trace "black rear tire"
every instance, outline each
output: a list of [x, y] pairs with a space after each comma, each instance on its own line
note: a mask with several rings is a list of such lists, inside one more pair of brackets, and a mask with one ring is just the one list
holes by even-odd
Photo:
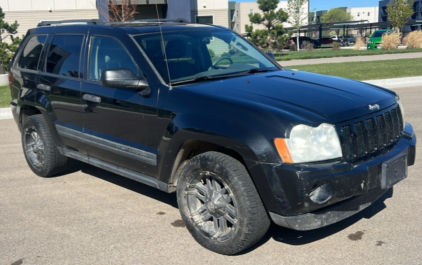
[[25, 157], [28, 164], [32, 171], [37, 175], [41, 177], [49, 177], [62, 172], [66, 170], [70, 160], [68, 157], [62, 155], [57, 148], [50, 132], [47, 124], [42, 115], [38, 114], [39, 115], [28, 116], [24, 122], [22, 129], [22, 145]]
[[242, 251], [259, 241], [266, 233], [270, 225], [270, 221], [257, 191], [246, 169], [240, 162], [229, 156], [216, 152], [207, 152], [194, 157], [184, 166], [180, 173], [177, 188], [177, 196], [180, 213], [188, 229], [196, 241], [207, 249], [221, 254], [232, 255]]

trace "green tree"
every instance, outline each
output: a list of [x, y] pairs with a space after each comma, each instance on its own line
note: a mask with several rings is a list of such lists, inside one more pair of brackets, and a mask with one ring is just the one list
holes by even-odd
[[249, 18], [251, 23], [265, 26], [266, 29], [258, 30], [253, 31], [253, 25], [245, 25], [245, 29], [247, 33], [247, 35], [255, 45], [265, 49], [270, 49], [270, 48], [278, 50], [286, 43], [288, 36], [285, 34], [289, 32], [282, 26], [282, 23], [287, 21], [288, 15], [286, 12], [281, 9], [275, 11], [280, 0], [258, 0], [259, 8], [263, 13], [262, 15], [259, 13], [249, 14]]
[[341, 9], [337, 8], [333, 9], [332, 9], [328, 12], [324, 14], [321, 18], [321, 22], [325, 23], [329, 23], [342, 22], [349, 21], [353, 20], [353, 16], [349, 13]]
[[297, 43], [297, 51], [301, 50], [300, 49], [299, 38], [299, 30], [305, 23], [308, 20], [307, 11], [304, 6], [308, 3], [308, 0], [288, 0], [288, 3], [287, 12], [289, 16], [288, 21], [292, 26], [292, 27], [296, 29], [297, 40], [296, 45]]
[[388, 18], [391, 22], [397, 33], [408, 21], [409, 17], [413, 15], [414, 13], [413, 7], [414, 1], [412, 0], [393, 0], [393, 2], [389, 2], [387, 5], [386, 11], [388, 15]]
[[22, 39], [18, 37], [15, 38], [14, 35], [17, 31], [19, 25], [16, 20], [12, 25], [4, 21], [5, 15], [0, 6], [0, 74], [4, 74], [4, 69], [8, 69], [11, 60], [14, 54], [17, 50], [20, 43]]

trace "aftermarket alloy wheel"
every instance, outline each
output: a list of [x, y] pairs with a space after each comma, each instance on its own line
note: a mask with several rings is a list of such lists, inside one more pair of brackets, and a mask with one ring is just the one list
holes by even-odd
[[34, 115], [28, 117], [23, 124], [22, 133], [22, 145], [25, 157], [29, 166], [34, 173], [42, 177], [48, 177], [66, 170], [69, 163], [70, 159], [60, 154], [53, 140], [47, 124], [42, 115]]
[[207, 152], [193, 158], [184, 166], [179, 175], [177, 195], [179, 207], [182, 217], [188, 229], [197, 242], [203, 246], [215, 252], [228, 255], [235, 254], [249, 247], [258, 241], [265, 235], [270, 223], [265, 209], [250, 177], [244, 166], [238, 161], [229, 156], [216, 152]]

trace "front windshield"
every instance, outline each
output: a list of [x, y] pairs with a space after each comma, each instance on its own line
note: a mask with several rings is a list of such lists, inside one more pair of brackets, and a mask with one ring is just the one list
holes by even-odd
[[[160, 33], [137, 35], [134, 38], [142, 48], [147, 55], [154, 66], [166, 83], [177, 84], [188, 80], [211, 79], [224, 76], [230, 76], [249, 72], [254, 73], [261, 71], [280, 69], [246, 41], [232, 32], [220, 30], [187, 30], [183, 31], [163, 32], [164, 45], [162, 45], [162, 38]], [[166, 63], [168, 63], [168, 70]]]
[[375, 31], [371, 37], [382, 37], [383, 35], [384, 34], [388, 32], [385, 31]]

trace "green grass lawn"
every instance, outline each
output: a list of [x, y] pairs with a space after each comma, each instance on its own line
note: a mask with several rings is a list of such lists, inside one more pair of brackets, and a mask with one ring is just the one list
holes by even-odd
[[415, 49], [393, 50], [357, 50], [359, 51], [351, 50], [341, 50], [324, 49], [309, 51], [292, 52], [288, 52], [276, 55], [276, 61], [285, 61], [303, 59], [331, 58], [336, 57], [345, 57], [356, 56], [373, 55], [390, 54], [399, 53], [403, 53], [422, 52], [422, 49]]
[[379, 61], [359, 62], [336, 63], [312, 65], [290, 66], [288, 68], [336, 76], [359, 80], [367, 80], [380, 79], [395, 78], [415, 76], [422, 76], [422, 58], [416, 58], [414, 59], [403, 59]]
[[0, 108], [10, 107], [11, 98], [10, 93], [9, 86], [0, 86]]

